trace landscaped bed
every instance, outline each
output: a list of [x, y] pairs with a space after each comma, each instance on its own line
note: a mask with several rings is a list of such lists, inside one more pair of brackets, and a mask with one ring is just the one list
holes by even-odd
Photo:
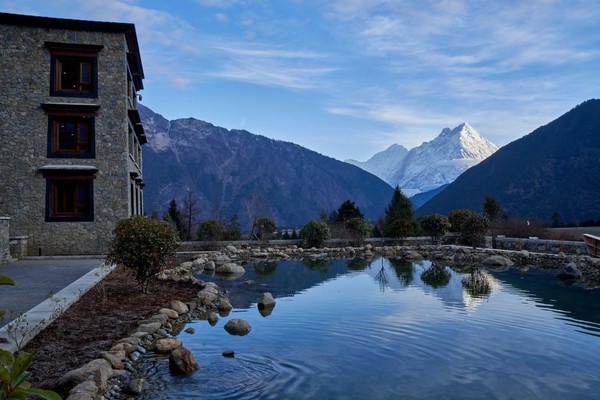
[[186, 302], [193, 298], [198, 289], [188, 283], [178, 283], [170, 281], [152, 281], [149, 286], [149, 294], [143, 294], [135, 279], [123, 267], [118, 267], [102, 281], [88, 292], [26, 346], [24, 350], [36, 353], [30, 370], [33, 374], [30, 380], [35, 387], [55, 390], [66, 399], [67, 393], [57, 386], [60, 377], [69, 371], [77, 368], [89, 361], [99, 357], [100, 352], [108, 350], [115, 342], [124, 337], [136, 326], [138, 321], [148, 317], [167, 305], [171, 300], [176, 299]]

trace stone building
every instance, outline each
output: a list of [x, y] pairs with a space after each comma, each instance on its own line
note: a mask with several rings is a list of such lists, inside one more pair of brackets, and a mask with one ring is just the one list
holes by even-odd
[[143, 214], [143, 185], [141, 147], [146, 140], [137, 109], [138, 91], [143, 89], [144, 74], [134, 24], [73, 20], [0, 13], [0, 217], [10, 218], [10, 237], [27, 237], [26, 255], [105, 254], [116, 222], [132, 215]]

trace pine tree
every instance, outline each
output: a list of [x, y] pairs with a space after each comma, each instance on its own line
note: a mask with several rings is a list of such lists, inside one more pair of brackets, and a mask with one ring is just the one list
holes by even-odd
[[163, 217], [164, 220], [168, 222], [174, 226], [177, 232], [180, 239], [185, 238], [187, 233], [184, 224], [182, 216], [175, 199], [172, 199], [169, 205], [169, 207], [166, 213]]
[[394, 191], [393, 196], [385, 212], [385, 227], [386, 235], [389, 236], [390, 230], [394, 226], [398, 224], [398, 223], [394, 221], [403, 220], [409, 223], [412, 221], [414, 213], [412, 203], [401, 191], [397, 184]]

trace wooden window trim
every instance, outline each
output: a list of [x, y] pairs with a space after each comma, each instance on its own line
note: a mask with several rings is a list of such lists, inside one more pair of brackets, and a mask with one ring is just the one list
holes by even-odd
[[[102, 45], [73, 44], [66, 43], [46, 42], [46, 47], [49, 49], [51, 57], [50, 80], [50, 96], [74, 97], [87, 98], [97, 98], [98, 94], [98, 53], [103, 49]], [[68, 61], [73, 62], [79, 62], [79, 76], [77, 80], [77, 88], [69, 89], [61, 87], [62, 83], [62, 78], [61, 73], [64, 63]], [[89, 81], [84, 83], [82, 65], [89, 64]]]
[[[95, 158], [95, 135], [95, 118], [98, 113], [99, 106], [95, 105], [81, 105], [58, 103], [46, 103], [42, 105], [48, 117], [47, 154], [47, 158]], [[59, 122], [70, 121], [79, 124], [85, 121], [88, 126], [88, 151], [82, 151], [77, 149], [69, 150], [59, 148]]]
[[[94, 220], [94, 198], [93, 181], [95, 178], [95, 174], [88, 171], [45, 171], [43, 175], [46, 180], [46, 222], [90, 222]], [[72, 206], [70, 210], [63, 210], [58, 207], [62, 203], [63, 208], [68, 205]], [[80, 196], [84, 196], [85, 202], [80, 202]]]

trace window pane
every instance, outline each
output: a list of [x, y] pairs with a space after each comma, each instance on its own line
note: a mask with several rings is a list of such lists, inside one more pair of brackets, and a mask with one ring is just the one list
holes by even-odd
[[91, 82], [91, 64], [87, 62], [82, 62], [81, 65], [81, 77], [80, 81], [82, 85], [89, 85]]
[[89, 138], [89, 128], [88, 121], [84, 120], [79, 125], [78, 151], [83, 152], [88, 152], [90, 147]]
[[72, 60], [66, 59], [61, 60], [61, 68], [59, 69], [60, 77], [60, 89], [65, 90], [78, 90], [79, 70], [79, 62]]
[[74, 121], [69, 122], [69, 121], [62, 120], [58, 122], [58, 130], [59, 128], [58, 137], [58, 149], [64, 151], [71, 151], [76, 150], [76, 143], [77, 125]]
[[51, 183], [51, 200], [53, 204], [50, 205], [51, 217], [83, 217], [90, 216], [91, 208], [91, 200], [90, 196], [91, 192], [91, 180], [56, 180]]

